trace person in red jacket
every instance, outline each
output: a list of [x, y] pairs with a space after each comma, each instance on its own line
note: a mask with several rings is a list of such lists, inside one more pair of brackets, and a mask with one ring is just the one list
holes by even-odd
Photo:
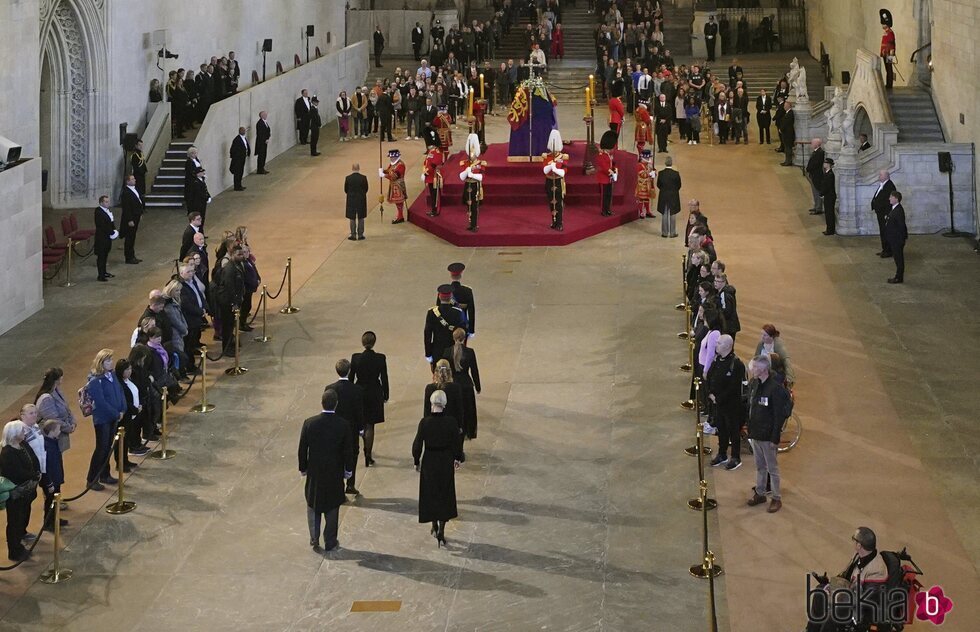
[[601, 199], [601, 216], [610, 216], [614, 214], [611, 209], [613, 186], [618, 177], [618, 173], [612, 153], [618, 139], [618, 134], [611, 130], [604, 133], [600, 140], [600, 150], [595, 159], [594, 163], [597, 181], [600, 185]]
[[398, 214], [391, 224], [399, 224], [404, 222], [404, 205], [407, 198], [407, 192], [405, 183], [406, 165], [401, 160], [399, 150], [393, 149], [388, 152], [390, 163], [386, 168], [379, 168], [379, 177], [389, 180], [387, 199], [388, 203], [395, 204]]
[[893, 65], [895, 60], [896, 46], [896, 40], [895, 35], [889, 24], [882, 24], [883, 33], [880, 48], [880, 56], [882, 57], [886, 72], [886, 89], [893, 89], [894, 73]]
[[653, 125], [652, 118], [649, 112], [649, 103], [645, 100], [640, 100], [637, 104], [637, 108], [634, 115], [635, 119], [635, 142], [638, 155], [642, 154], [645, 144], [653, 142], [653, 136], [652, 131]]
[[439, 216], [441, 208], [441, 191], [443, 183], [443, 179], [439, 168], [444, 162], [443, 154], [438, 145], [433, 145], [429, 147], [424, 159], [423, 168], [422, 181], [427, 186], [430, 211], [426, 214], [431, 217]]
[[615, 132], [617, 144], [625, 114], [625, 109], [621, 97], [621, 90], [616, 89], [608, 102], [609, 114], [609, 127], [611, 131]]

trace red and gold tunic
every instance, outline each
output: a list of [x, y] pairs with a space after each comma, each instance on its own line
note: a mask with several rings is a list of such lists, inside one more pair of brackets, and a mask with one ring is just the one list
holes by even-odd
[[651, 163], [650, 165], [640, 160], [637, 166], [637, 182], [635, 188], [635, 197], [637, 201], [646, 202], [656, 198], [655, 180], [656, 176], [656, 171]]
[[436, 188], [442, 188], [442, 176], [438, 167], [444, 164], [443, 154], [438, 147], [432, 147], [426, 153], [423, 165], [423, 171], [426, 185], [436, 185]]
[[635, 119], [636, 123], [635, 132], [635, 141], [638, 145], [641, 143], [653, 143], [652, 124], [652, 118], [646, 107], [638, 107], [635, 112]]
[[613, 97], [608, 100], [609, 114], [609, 121], [611, 125], [615, 125], [615, 130], [617, 133], [620, 131], [625, 114], [625, 109], [623, 103], [619, 97]]
[[452, 122], [448, 114], [440, 112], [433, 122], [432, 125], [437, 134], [442, 152], [447, 156], [452, 143], [452, 133], [451, 128]]
[[594, 164], [596, 171], [597, 182], [602, 185], [610, 184], [611, 180], [611, 175], [616, 172], [615, 163], [611, 154], [605, 150], [600, 150], [595, 159]]
[[[464, 181], [463, 199], [463, 203], [467, 204], [471, 199], [477, 202], [483, 201], [483, 191], [482, 180], [467, 177]], [[462, 168], [461, 173], [469, 168], [471, 174], [484, 174], [488, 163], [477, 158], [472, 160], [464, 160], [460, 162]], [[475, 191], [475, 197], [471, 197]]]
[[384, 169], [385, 178], [389, 181], [389, 186], [387, 200], [389, 203], [396, 204], [404, 203], [407, 198], [407, 191], [405, 181], [406, 167], [404, 163], [399, 159], [396, 163], [390, 164]]

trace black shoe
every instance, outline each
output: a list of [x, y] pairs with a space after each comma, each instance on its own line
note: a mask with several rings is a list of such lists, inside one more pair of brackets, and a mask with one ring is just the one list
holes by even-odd
[[716, 467], [724, 465], [729, 461], [727, 454], [717, 454], [710, 462], [711, 467]]
[[242, 325], [239, 329], [240, 331], [245, 332], [250, 332], [254, 330], [254, 328], [248, 325]]
[[391, 224], [397, 224], [404, 223], [406, 219], [402, 218], [397, 218], [393, 220], [392, 219]]
[[139, 457], [144, 456], [150, 452], [149, 448], [145, 446], [140, 446], [140, 447], [131, 449], [127, 452], [131, 456]]
[[143, 260], [135, 259], [128, 259], [124, 262], [127, 264], [131, 264], [133, 265], [138, 264]]
[[784, 162], [780, 163], [781, 166], [785, 166], [790, 167], [794, 166], [793, 163], [789, 162]]
[[899, 284], [903, 283], [903, 279], [900, 279], [896, 277], [893, 277], [886, 280], [890, 284]]
[[114, 274], [106, 272], [105, 275], [106, 277], [110, 278], [114, 278], [115, 276]]
[[335, 550], [339, 547], [339, 541], [336, 541], [336, 540], [331, 543], [325, 543], [324, 550], [324, 552], [329, 552]]
[[831, 236], [837, 234], [833, 231], [828, 231], [826, 230], [821, 233], [826, 236]]
[[103, 276], [99, 276], [97, 279], [98, 282], [107, 282], [108, 280], [109, 279]]
[[365, 240], [365, 236], [363, 235], [359, 235], [357, 238], [357, 240]]
[[318, 539], [311, 539], [310, 542], [310, 546], [316, 551], [320, 550], [319, 542]]
[[892, 258], [892, 253], [888, 252], [883, 252], [878, 255], [881, 258]]
[[116, 484], [118, 483], [118, 479], [110, 475], [108, 476], [101, 477], [99, 482], [103, 483], [104, 484]]
[[365, 462], [365, 467], [371, 467], [375, 465], [375, 460], [372, 459], [374, 458], [366, 457]]
[[354, 235], [350, 235], [348, 238], [348, 240], [355, 241], [357, 240], [357, 237]]
[[257, 174], [262, 175], [268, 175], [270, 172], [266, 170], [260, 170], [262, 171], [258, 171]]
[[351, 494], [356, 496], [360, 496], [360, 492], [355, 487], [351, 485], [347, 485], [345, 491], [346, 494]]
[[125, 473], [131, 473], [135, 466], [134, 464], [126, 464], [123, 469], [124, 474]]
[[92, 481], [88, 486], [88, 488], [94, 491], [102, 491], [106, 488], [101, 482], [97, 481]]
[[311, 152], [311, 156], [315, 157], [316, 156], [320, 156], [321, 154], [321, 152]]
[[246, 190], [246, 187], [242, 186], [243, 187], [238, 187], [234, 188], [234, 191], [242, 191]]
[[30, 558], [31, 554], [30, 551], [23, 547], [20, 551], [13, 553], [9, 553], [8, 557], [11, 561], [18, 562], [24, 561]]

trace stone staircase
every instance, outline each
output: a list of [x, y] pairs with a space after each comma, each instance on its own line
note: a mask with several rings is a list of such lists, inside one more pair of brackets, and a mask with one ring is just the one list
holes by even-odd
[[[819, 71], [819, 63], [799, 52], [783, 52], [779, 53], [769, 53], [738, 55], [739, 64], [743, 69], [743, 76], [747, 85], [750, 98], [753, 102], [761, 89], [765, 88], [770, 96], [778, 82], [788, 71], [791, 60], [796, 56], [807, 71], [807, 85], [811, 103], [822, 102], [825, 82]], [[719, 57], [712, 67], [712, 71], [724, 82], [728, 82], [728, 69], [732, 59]]]
[[[563, 8], [561, 22], [564, 33], [565, 54], [567, 58], [579, 60], [594, 60], [595, 55], [593, 33], [596, 18], [588, 13], [585, 0], [577, 2], [577, 6]], [[522, 58], [526, 60], [529, 53], [527, 49], [525, 33], [527, 25], [534, 23], [529, 15], [521, 15], [508, 34], [502, 35], [500, 45], [496, 52], [497, 59], [501, 60]], [[473, 6], [470, 11], [471, 19], [486, 20], [492, 18], [492, 9], [479, 9]]]
[[147, 208], [164, 209], [183, 209], [184, 181], [184, 166], [187, 156], [187, 151], [194, 143], [190, 141], [172, 141], [166, 152], [160, 168], [146, 197], [146, 204]]
[[898, 129], [898, 142], [902, 143], [937, 142], [945, 141], [940, 123], [929, 92], [920, 88], [897, 87], [888, 93], [888, 99], [892, 112], [894, 122]]
[[661, 2], [664, 19], [664, 43], [666, 48], [670, 50], [675, 60], [679, 58], [686, 58], [692, 56], [691, 32], [694, 15], [693, 6], [682, 7], [674, 6], [668, 2]]

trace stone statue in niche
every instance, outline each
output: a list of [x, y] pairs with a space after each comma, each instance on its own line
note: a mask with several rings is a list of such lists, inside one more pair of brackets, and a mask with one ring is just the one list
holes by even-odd
[[841, 132], [842, 144], [842, 148], [856, 149], [855, 131], [854, 131], [856, 115], [856, 107], [849, 103], [844, 113]]
[[844, 115], [844, 110], [846, 102], [846, 96], [840, 87], [836, 87], [831, 103], [830, 109], [825, 115], [828, 127], [828, 136], [840, 134]]
[[798, 60], [795, 56], [790, 65], [790, 70], [788, 76], [788, 81], [794, 92], [796, 103], [804, 103], [808, 102], [808, 95], [806, 71], [804, 67], [799, 64]]

